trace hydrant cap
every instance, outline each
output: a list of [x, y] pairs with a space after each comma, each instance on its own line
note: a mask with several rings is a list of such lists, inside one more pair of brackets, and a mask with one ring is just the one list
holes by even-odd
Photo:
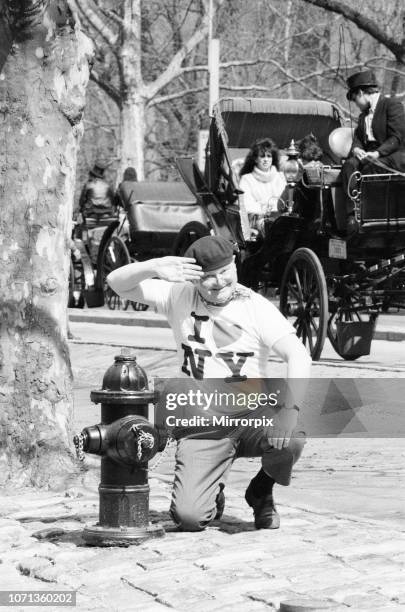
[[90, 397], [94, 403], [123, 404], [144, 404], [155, 400], [155, 392], [149, 389], [148, 379], [145, 370], [137, 364], [136, 357], [132, 352], [129, 354], [123, 352], [119, 355], [115, 356], [115, 361], [107, 370], [104, 375], [103, 380], [102, 389], [91, 391]]
[[115, 362], [107, 370], [104, 375], [102, 389], [110, 391], [130, 392], [144, 391], [149, 389], [147, 376], [145, 370], [137, 364], [135, 355], [127, 354], [122, 354], [115, 356]]

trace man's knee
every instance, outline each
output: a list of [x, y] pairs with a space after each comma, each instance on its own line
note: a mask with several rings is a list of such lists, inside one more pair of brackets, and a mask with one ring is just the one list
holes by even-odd
[[[191, 532], [204, 530], [207, 525], [214, 519], [212, 518], [207, 518], [207, 514], [203, 512], [203, 510], [199, 508], [185, 508], [179, 507], [172, 502], [170, 510], [171, 517], [179, 529], [183, 531], [189, 531]], [[215, 515], [214, 510], [211, 514]]]

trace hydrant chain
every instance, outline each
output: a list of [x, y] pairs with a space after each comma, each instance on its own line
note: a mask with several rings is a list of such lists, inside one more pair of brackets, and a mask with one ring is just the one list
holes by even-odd
[[170, 449], [176, 444], [176, 440], [172, 437], [168, 437], [165, 447], [153, 464], [153, 465], [148, 467], [149, 472], [152, 472], [157, 469], [157, 468], [168, 454]]
[[142, 458], [143, 446], [146, 448], [153, 448], [155, 441], [153, 435], [145, 431], [138, 425], [133, 424], [131, 428], [132, 433], [133, 433], [137, 440], [137, 458], [140, 462]]
[[75, 447], [78, 461], [83, 462], [85, 458], [84, 450], [83, 450], [85, 435], [84, 437], [83, 433], [78, 433], [80, 434], [75, 435], [73, 440]]

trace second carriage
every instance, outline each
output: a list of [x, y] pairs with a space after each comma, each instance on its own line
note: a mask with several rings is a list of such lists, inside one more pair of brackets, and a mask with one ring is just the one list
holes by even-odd
[[110, 309], [127, 308], [131, 304], [135, 310], [146, 310], [147, 306], [138, 303], [123, 301], [107, 286], [106, 277], [112, 270], [134, 261], [142, 261], [152, 258], [172, 254], [175, 248], [175, 242], [182, 227], [207, 228], [209, 223], [208, 215], [187, 186], [181, 182], [147, 182], [125, 181], [119, 185], [119, 192], [122, 208], [118, 217], [110, 223], [103, 235], [98, 251], [97, 262], [97, 286], [103, 289], [105, 302]]

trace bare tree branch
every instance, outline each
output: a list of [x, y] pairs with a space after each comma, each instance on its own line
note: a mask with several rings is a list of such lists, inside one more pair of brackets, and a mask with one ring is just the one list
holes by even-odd
[[159, 96], [156, 96], [147, 103], [147, 108], [148, 108], [170, 101], [182, 98], [190, 94], [200, 93], [208, 90], [208, 86], [201, 86], [203, 87], [193, 88], [187, 89], [176, 93]]
[[[207, 1], [204, 2], [206, 10], [200, 26], [184, 44], [180, 50], [175, 54], [167, 67], [154, 81], [145, 87], [146, 95], [149, 99], [151, 99], [170, 82], [182, 73], [182, 63], [189, 53], [200, 43], [205, 39], [208, 33], [209, 24], [208, 5]], [[217, 10], [225, 0], [217, 0]]]
[[110, 19], [120, 27], [123, 27], [125, 24], [123, 19], [114, 11], [101, 6], [101, 5], [97, 4], [97, 6], [101, 13], [108, 19]]
[[83, 16], [94, 30], [100, 35], [110, 48], [114, 49], [118, 39], [118, 37], [98, 15], [91, 7], [88, 0], [72, 0], [77, 8], [79, 13]]
[[122, 107], [122, 99], [119, 90], [115, 87], [109, 82], [104, 79], [93, 69], [90, 75], [90, 79], [100, 87], [117, 105], [120, 110]]
[[405, 46], [397, 41], [386, 33], [375, 21], [369, 18], [358, 10], [338, 0], [303, 0], [305, 3], [310, 4], [341, 15], [356, 25], [360, 29], [366, 32], [392, 52], [393, 54], [400, 63], [405, 63]]

